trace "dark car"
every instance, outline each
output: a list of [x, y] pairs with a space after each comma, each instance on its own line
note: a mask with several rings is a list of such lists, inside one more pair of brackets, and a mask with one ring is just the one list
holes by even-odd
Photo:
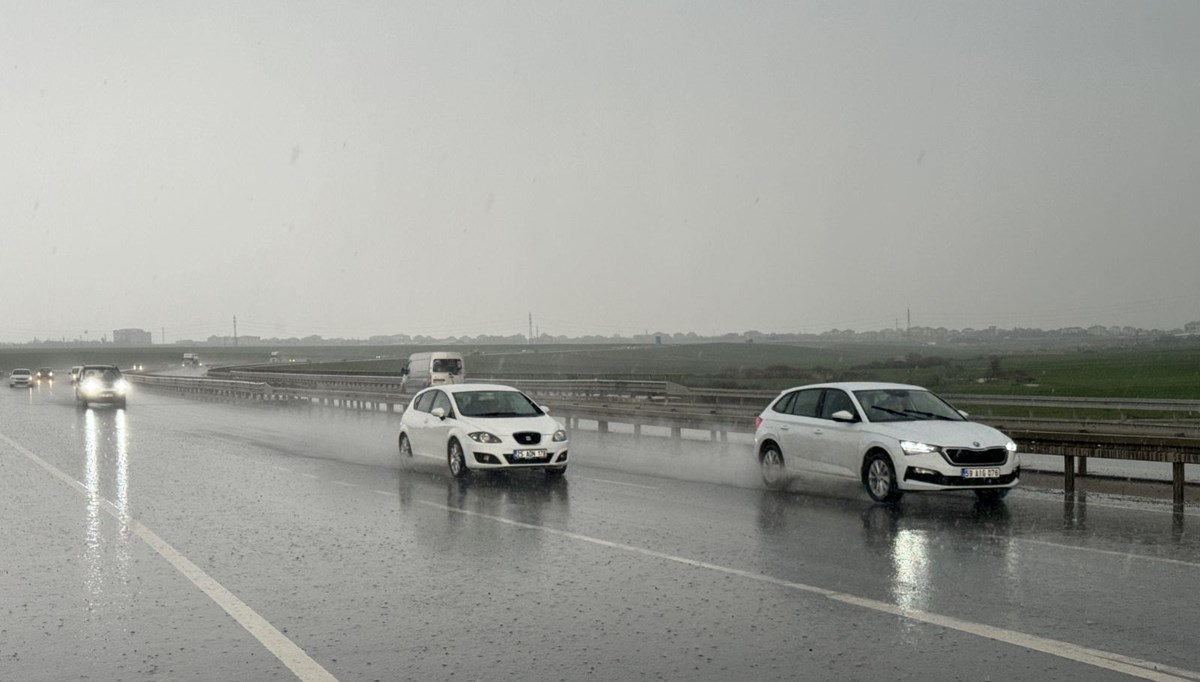
[[37, 368], [35, 379], [39, 382], [52, 381], [54, 374], [51, 368], [47, 367]]
[[125, 408], [129, 385], [128, 381], [124, 379], [118, 367], [114, 365], [83, 365], [80, 371], [79, 377], [75, 386], [75, 397], [82, 407], [86, 407], [92, 403], [109, 403], [121, 408]]

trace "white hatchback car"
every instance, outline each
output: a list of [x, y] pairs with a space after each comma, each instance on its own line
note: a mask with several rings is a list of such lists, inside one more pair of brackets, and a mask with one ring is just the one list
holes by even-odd
[[755, 449], [765, 484], [774, 488], [786, 486], [792, 476], [802, 471], [854, 477], [862, 481], [872, 499], [882, 502], [897, 501], [905, 491], [972, 490], [983, 500], [1001, 500], [1019, 480], [1019, 459], [1015, 443], [999, 430], [967, 420], [963, 413], [923, 387], [881, 383], [832, 383], [797, 387], [783, 392], [756, 420]]
[[548, 415], [546, 410], [517, 389], [501, 385], [479, 384], [453, 384], [430, 388], [416, 394], [403, 413], [398, 445], [403, 457], [422, 456], [445, 459], [453, 477], [464, 477], [475, 469], [490, 470], [525, 468], [543, 468], [548, 476], [561, 476], [566, 472], [569, 440], [563, 426]]

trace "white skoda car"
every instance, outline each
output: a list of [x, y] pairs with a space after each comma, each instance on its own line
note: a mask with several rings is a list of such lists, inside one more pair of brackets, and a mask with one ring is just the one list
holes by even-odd
[[972, 490], [983, 500], [1001, 500], [1019, 480], [1019, 459], [1015, 443], [999, 430], [967, 420], [966, 415], [923, 387], [880, 383], [832, 383], [799, 387], [784, 391], [756, 420], [755, 449], [765, 485], [784, 488], [792, 477], [802, 472], [850, 476], [861, 480], [872, 499], [882, 502], [897, 501], [905, 491]]
[[569, 442], [567, 433], [559, 423], [548, 415], [545, 409], [518, 390], [508, 386], [483, 384], [454, 384], [429, 388], [417, 394], [404, 411], [398, 442], [402, 457], [423, 456], [445, 460], [453, 477], [465, 477], [472, 470], [491, 470], [525, 468], [541, 468], [550, 476], [561, 476], [566, 472]]

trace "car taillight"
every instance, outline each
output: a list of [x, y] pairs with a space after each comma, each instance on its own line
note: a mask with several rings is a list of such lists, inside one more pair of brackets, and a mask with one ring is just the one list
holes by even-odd
[[760, 416], [756, 416], [755, 419], [755, 430], [757, 431], [761, 426], [763, 422], [763, 420]]

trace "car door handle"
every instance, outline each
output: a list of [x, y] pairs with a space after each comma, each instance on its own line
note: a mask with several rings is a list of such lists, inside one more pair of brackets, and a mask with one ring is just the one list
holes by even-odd
[[823, 435], [823, 430], [819, 429], [816, 429], [813, 431], [814, 435]]
[[790, 427], [786, 426], [782, 426], [779, 428], [783, 431], [787, 431], [790, 430]]

